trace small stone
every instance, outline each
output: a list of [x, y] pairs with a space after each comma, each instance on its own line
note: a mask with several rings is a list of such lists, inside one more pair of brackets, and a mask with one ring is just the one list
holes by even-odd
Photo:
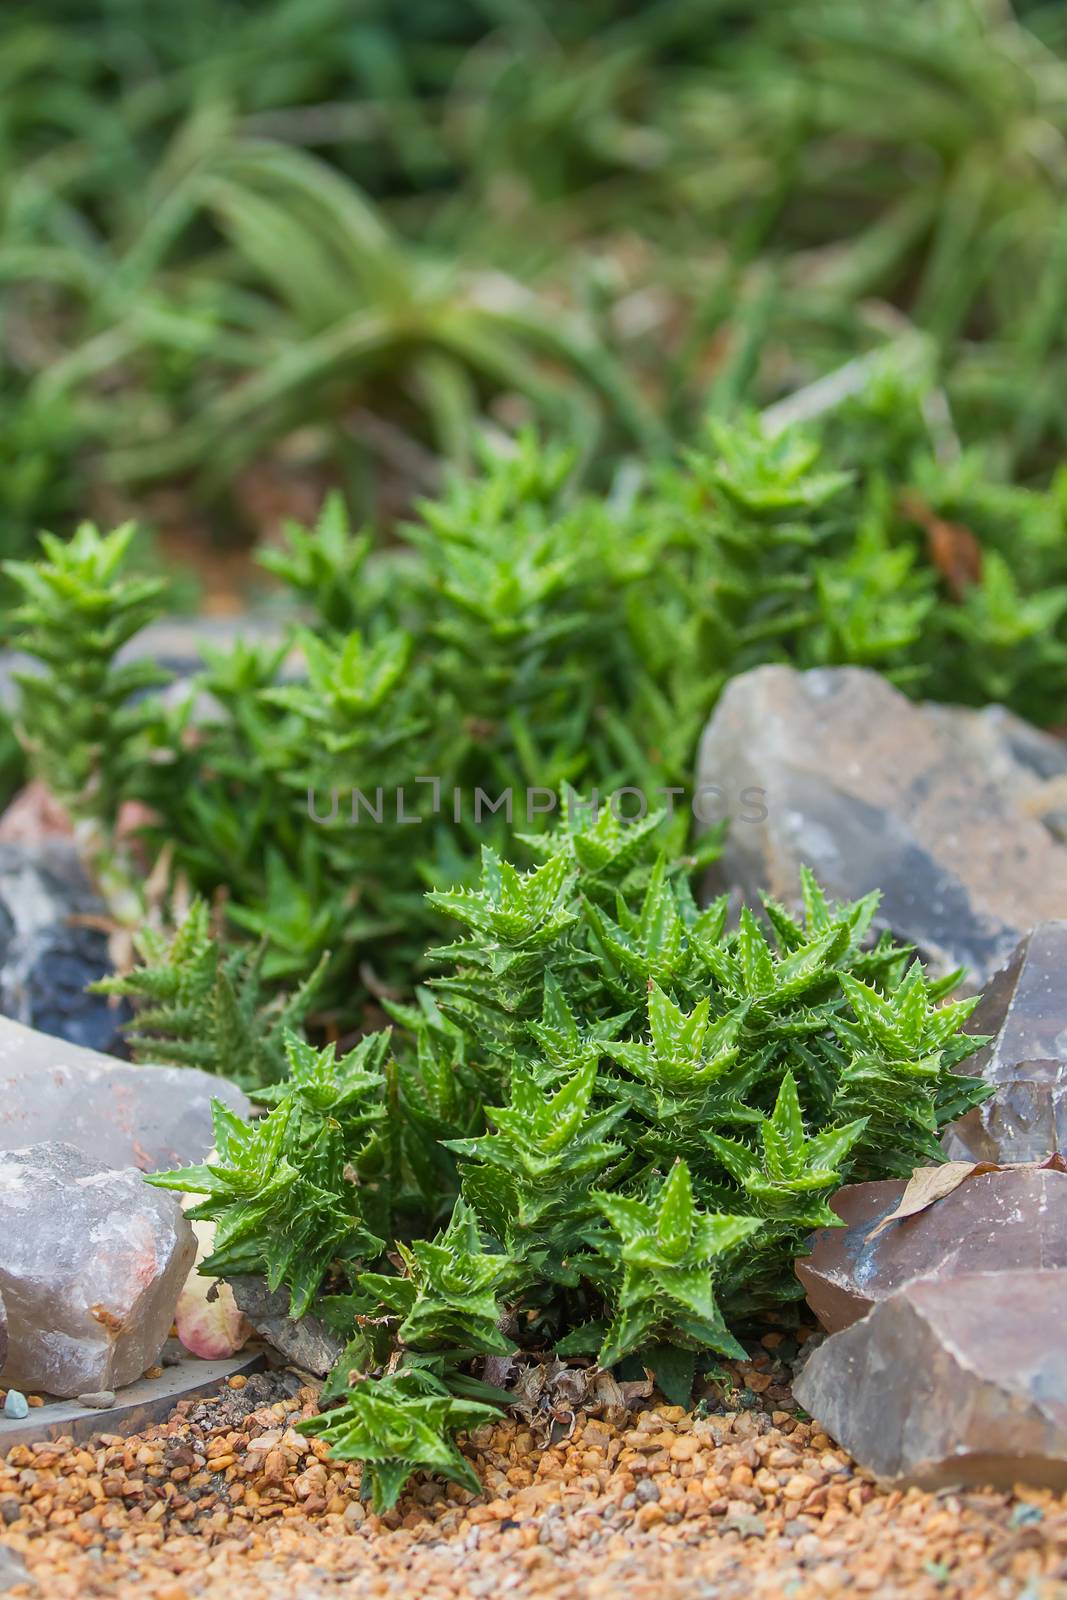
[[46, 1143], [0, 1154], [0, 1290], [8, 1309], [9, 1346], [0, 1382], [66, 1397], [116, 1388], [134, 1381], [156, 1360], [172, 1323], [177, 1297], [195, 1253], [192, 1231], [173, 1195], [146, 1186], [142, 1174], [134, 1169], [114, 1170], [65, 1143]]
[[805, 1499], [817, 1486], [816, 1480], [812, 1476], [802, 1473], [798, 1473], [791, 1476], [787, 1481], [782, 1490], [783, 1497], [790, 1501], [799, 1501]]
[[798, 671], [783, 665], [766, 665], [734, 677], [727, 685], [705, 731], [700, 751], [697, 797], [709, 823], [726, 812], [733, 820], [709, 887], [734, 889], [754, 904], [761, 889], [786, 902], [797, 902], [801, 862], [811, 867], [832, 899], [849, 900], [880, 889], [879, 923], [916, 947], [937, 972], [964, 966], [977, 989], [1007, 960], [1020, 937], [1037, 922], [1062, 916], [1067, 869], [1067, 849], [1051, 823], [1057, 785], [1067, 773], [1067, 745], [995, 706], [979, 711], [912, 702], [874, 671], [849, 667]]
[[744, 1538], [764, 1538], [767, 1530], [765, 1520], [762, 1516], [739, 1512], [729, 1516], [722, 1525], [724, 1531], [735, 1530]]
[[896, 1220], [877, 1233], [875, 1228], [895, 1210], [905, 1190], [905, 1181], [880, 1181], [842, 1187], [830, 1202], [846, 1227], [819, 1229], [809, 1240], [810, 1254], [798, 1259], [794, 1267], [811, 1306], [823, 1327], [834, 1334], [867, 1314], [870, 1307], [918, 1276], [949, 1275], [1002, 1268], [1067, 1268], [1067, 1173], [1053, 1166], [1035, 1165], [969, 1175], [953, 1190], [914, 1215]]
[[79, 1404], [92, 1409], [108, 1410], [115, 1405], [116, 1397], [114, 1391], [108, 1390], [82, 1393], [76, 1397]]
[[29, 1414], [30, 1407], [26, 1396], [19, 1390], [12, 1388], [6, 1394], [3, 1409], [4, 1415], [10, 1418], [20, 1420], [26, 1418]]
[[0, 1546], [0, 1592], [22, 1585], [30, 1584], [32, 1580], [24, 1562], [18, 1552], [8, 1546]]
[[965, 1485], [1011, 1488], [1018, 1483], [1067, 1489], [1067, 1348], [1061, 1335], [1067, 1320], [1067, 1271], [1003, 1271], [914, 1280], [874, 1306], [867, 1316], [822, 1342], [792, 1385], [797, 1400], [845, 1448], [879, 1478], [926, 1487]]
[[247, 1382], [247, 1377], [242, 1374], [236, 1374], [228, 1379], [228, 1386], [232, 1389], [241, 1389], [245, 1387]]

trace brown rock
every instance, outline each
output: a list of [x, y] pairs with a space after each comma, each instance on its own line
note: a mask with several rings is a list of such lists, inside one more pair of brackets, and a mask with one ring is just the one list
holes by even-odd
[[990, 1042], [960, 1068], [969, 1075], [981, 1076], [998, 1087], [994, 1096], [946, 1128], [942, 1141], [949, 1158], [1007, 1162], [1039, 1160], [1067, 1146], [1067, 920], [1040, 923], [1020, 942], [1007, 966], [995, 975], [968, 1025], [971, 1033], [992, 1035]]
[[72, 820], [60, 801], [53, 796], [40, 779], [34, 779], [18, 792], [0, 816], [0, 843], [37, 845], [51, 838], [72, 838], [74, 833]]
[[1067, 1489], [1067, 1346], [1061, 1333], [1067, 1320], [1067, 1272], [1041, 1270], [968, 1273], [946, 1279], [917, 1279], [875, 1305], [868, 1316], [821, 1344], [794, 1383], [795, 1397], [837, 1441], [880, 1478], [927, 1487], [955, 1484], [1011, 1488], [1016, 1482]]
[[[1031, 729], [999, 706], [979, 711], [912, 703], [875, 672], [852, 667], [801, 671], [769, 664], [732, 679], [703, 734], [694, 802], [702, 819], [732, 818], [713, 888], [737, 886], [749, 901], [763, 888], [786, 902], [797, 899], [800, 863], [810, 865], [833, 898], [850, 899], [879, 888], [881, 924], [912, 943], [937, 971], [966, 966], [977, 988], [1008, 959], [1017, 940], [1035, 923], [1061, 915], [1067, 891], [1067, 850], [1053, 826], [1055, 785], [1067, 771], [1067, 744]], [[762, 791], [761, 808], [754, 804], [751, 790]]]
[[885, 1181], [846, 1186], [830, 1202], [847, 1226], [821, 1229], [811, 1236], [811, 1254], [796, 1261], [796, 1270], [810, 1305], [823, 1327], [833, 1334], [864, 1317], [873, 1306], [915, 1278], [931, 1275], [946, 1277], [981, 1271], [1067, 1268], [1067, 1173], [1050, 1167], [1029, 1166], [967, 1176], [958, 1187], [917, 1214], [892, 1222], [875, 1234], [878, 1224], [895, 1210], [907, 1186], [904, 1181]]

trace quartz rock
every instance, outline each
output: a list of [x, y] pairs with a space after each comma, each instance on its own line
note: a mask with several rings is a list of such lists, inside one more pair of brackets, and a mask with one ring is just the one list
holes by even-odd
[[996, 1085], [996, 1094], [947, 1127], [941, 1141], [949, 1158], [1005, 1162], [1036, 1161], [1067, 1147], [1067, 920], [1040, 923], [1021, 941], [1008, 964], [992, 980], [967, 1025], [970, 1033], [991, 1035], [991, 1041], [959, 1068]]
[[[201, 1219], [191, 1221], [197, 1248], [196, 1260], [179, 1297], [175, 1312], [175, 1329], [182, 1346], [191, 1353], [205, 1360], [218, 1360], [233, 1355], [246, 1343], [252, 1332], [251, 1326], [238, 1307], [229, 1282], [200, 1273], [200, 1267], [215, 1250], [216, 1228], [214, 1223]], [[201, 1197], [186, 1193], [181, 1196], [182, 1209], [188, 1214]]]
[[149, 1187], [136, 1169], [113, 1170], [69, 1144], [50, 1142], [0, 1154], [0, 1291], [6, 1304], [9, 1342], [0, 1383], [29, 1391], [42, 1390], [64, 1398], [119, 1387], [136, 1379], [155, 1362], [170, 1328], [178, 1296], [196, 1253], [192, 1230], [175, 1196]]
[[950, 1485], [1010, 1487], [1017, 1483], [1067, 1489], [1067, 1345], [1061, 1333], [1067, 1320], [1067, 1274], [1061, 1270], [1007, 1270], [914, 1280], [875, 1305], [867, 1316], [821, 1343], [792, 1385], [796, 1399], [840, 1445], [880, 1478], [927, 1487]]
[[342, 1353], [343, 1344], [316, 1316], [309, 1314], [295, 1321], [289, 1314], [290, 1297], [287, 1290], [271, 1291], [263, 1278], [252, 1276], [235, 1276], [229, 1280], [235, 1302], [255, 1332], [290, 1364], [317, 1377], [328, 1375]]
[[85, 994], [86, 986], [113, 972], [106, 933], [100, 925], [107, 920], [107, 908], [90, 883], [73, 843], [55, 837], [38, 844], [0, 843], [0, 1014], [81, 1045], [104, 1050], [122, 1050], [122, 1023], [130, 1017], [128, 1005], [114, 1003], [106, 996]]
[[797, 901], [800, 864], [811, 866], [830, 895], [842, 901], [881, 889], [880, 924], [915, 946], [938, 973], [963, 964], [977, 988], [1007, 960], [1017, 940], [1035, 923], [1061, 915], [1067, 895], [1067, 849], [1054, 828], [1067, 764], [1067, 743], [1033, 730], [999, 706], [977, 711], [912, 703], [877, 673], [853, 667], [801, 671], [770, 664], [738, 676], [728, 684], [702, 738], [694, 806], [711, 821], [727, 806], [733, 821], [710, 888], [734, 887], [753, 903], [762, 888], [785, 902]]
[[906, 1283], [923, 1276], [946, 1278], [982, 1270], [1067, 1268], [1067, 1174], [1062, 1169], [1030, 1166], [980, 1173], [965, 1178], [958, 1187], [914, 1215], [895, 1220], [876, 1233], [879, 1224], [895, 1210], [907, 1186], [904, 1181], [884, 1181], [845, 1186], [831, 1199], [831, 1206], [847, 1226], [819, 1229], [810, 1238], [811, 1254], [797, 1260], [795, 1268], [810, 1306], [823, 1327], [833, 1334], [851, 1325]]
[[156, 1171], [201, 1161], [213, 1146], [210, 1100], [217, 1098], [244, 1119], [250, 1113], [250, 1101], [234, 1084], [196, 1069], [133, 1065], [52, 1037], [0, 1017], [0, 1152], [45, 1140], [63, 1140], [91, 1152], [105, 1165]]

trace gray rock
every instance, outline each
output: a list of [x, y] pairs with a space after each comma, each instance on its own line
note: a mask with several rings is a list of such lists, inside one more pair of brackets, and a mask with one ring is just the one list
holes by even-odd
[[106, 1410], [112, 1408], [116, 1401], [116, 1395], [113, 1389], [80, 1394], [76, 1398], [79, 1404], [84, 1407], [97, 1410]]
[[149, 1187], [135, 1169], [115, 1170], [68, 1144], [51, 1142], [0, 1154], [0, 1290], [7, 1309], [9, 1345], [0, 1380], [5, 1385], [67, 1397], [115, 1388], [132, 1381], [154, 1364], [170, 1328], [178, 1295], [195, 1257], [195, 1236], [175, 1196]]
[[6, 1311], [2, 1296], [0, 1296], [0, 1368], [2, 1368], [6, 1356], [8, 1343], [7, 1318]]
[[0, 1593], [12, 1588], [17, 1585], [34, 1583], [20, 1555], [9, 1546], [0, 1545]]
[[115, 1005], [107, 996], [85, 994], [86, 986], [113, 971], [105, 930], [107, 908], [92, 886], [72, 842], [55, 838], [36, 844], [0, 843], [0, 1014], [89, 1048], [122, 1050], [121, 1024], [131, 1015], [126, 1004]]
[[1062, 915], [1067, 889], [1067, 850], [1054, 828], [1067, 767], [1067, 744], [1032, 729], [999, 706], [977, 711], [912, 703], [876, 673], [851, 667], [802, 672], [772, 664], [738, 676], [729, 683], [703, 735], [698, 766], [698, 788], [738, 795], [748, 788], [763, 789], [765, 817], [745, 807], [734, 821], [712, 887], [735, 886], [752, 902], [761, 888], [786, 901], [797, 900], [800, 864], [810, 865], [833, 898], [848, 899], [881, 889], [881, 924], [915, 946], [936, 971], [967, 966], [977, 988], [1007, 960], [1020, 936], [1035, 923]]
[[133, 1065], [20, 1026], [0, 1017], [0, 1152], [47, 1140], [66, 1141], [92, 1153], [104, 1165], [158, 1171], [202, 1160], [214, 1144], [209, 1102], [216, 1097], [242, 1117], [250, 1115], [250, 1101], [234, 1084], [196, 1069]]
[[1041, 923], [1022, 940], [1007, 966], [992, 979], [967, 1026], [972, 1033], [991, 1035], [990, 1042], [959, 1068], [996, 1085], [996, 1094], [947, 1127], [941, 1141], [949, 1158], [1004, 1162], [1038, 1161], [1067, 1147], [1067, 921]]
[[[233, 615], [189, 616], [161, 619], [148, 625], [121, 647], [116, 658], [120, 664], [148, 661], [159, 665], [181, 682], [203, 668], [206, 649], [227, 651], [242, 642], [279, 645], [284, 637], [284, 620], [271, 613], [247, 612]], [[20, 697], [17, 674], [39, 674], [43, 669], [36, 658], [20, 650], [0, 650], [0, 710], [17, 716]]]
[[927, 1487], [950, 1485], [1010, 1487], [1016, 1483], [1067, 1488], [1067, 1346], [1061, 1334], [1067, 1318], [1067, 1272], [1060, 1270], [1009, 1270], [914, 1280], [875, 1306], [866, 1317], [830, 1337], [816, 1350], [793, 1385], [794, 1396], [839, 1444], [881, 1479]]
[[289, 1363], [303, 1371], [319, 1377], [328, 1375], [342, 1353], [343, 1345], [313, 1314], [294, 1321], [289, 1315], [289, 1294], [286, 1290], [270, 1291], [264, 1279], [253, 1276], [238, 1276], [228, 1279], [238, 1307], [248, 1320], [257, 1334]]

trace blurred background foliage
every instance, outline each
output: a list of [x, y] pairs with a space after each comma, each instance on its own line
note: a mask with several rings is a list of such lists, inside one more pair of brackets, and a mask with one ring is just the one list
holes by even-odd
[[741, 407], [766, 408], [855, 357], [887, 347], [921, 363], [936, 393], [945, 463], [980, 452], [986, 474], [1034, 488], [1048, 485], [1064, 445], [1067, 366], [1067, 8], [995, 0], [469, 0], [185, 0], [178, 6], [153, 0], [9, 0], [0, 19], [0, 547], [17, 555], [42, 524], [64, 533], [85, 513], [111, 523], [130, 509], [179, 544], [246, 540], [291, 513], [309, 519], [329, 486], [342, 488], [355, 516], [391, 520], [440, 483], [442, 464], [468, 465], [480, 432], [532, 424], [569, 442], [585, 486], [607, 490]]

